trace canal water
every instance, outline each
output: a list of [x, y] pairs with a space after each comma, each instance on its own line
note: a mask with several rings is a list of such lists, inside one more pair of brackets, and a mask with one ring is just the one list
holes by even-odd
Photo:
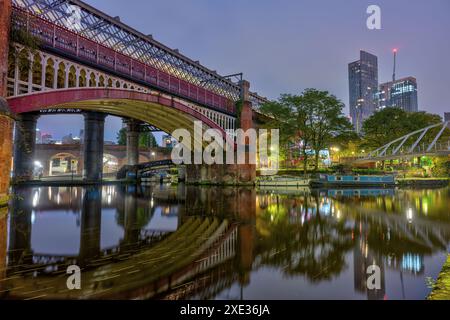
[[[157, 185], [145, 187], [125, 186], [16, 188], [8, 209], [0, 216], [0, 280], [0, 299], [231, 299], [425, 299], [429, 293], [432, 280], [436, 279], [447, 257], [450, 238], [450, 189], [357, 189], [323, 190], [295, 189], [285, 190]], [[81, 269], [81, 290], [68, 290], [67, 285], [67, 268], [74, 265]], [[379, 289], [369, 290], [367, 268], [373, 265], [379, 266]]]

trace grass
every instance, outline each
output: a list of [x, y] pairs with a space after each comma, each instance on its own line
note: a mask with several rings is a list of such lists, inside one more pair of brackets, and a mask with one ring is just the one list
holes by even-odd
[[428, 297], [428, 300], [450, 300], [450, 254], [436, 282], [433, 287], [433, 291], [431, 293]]

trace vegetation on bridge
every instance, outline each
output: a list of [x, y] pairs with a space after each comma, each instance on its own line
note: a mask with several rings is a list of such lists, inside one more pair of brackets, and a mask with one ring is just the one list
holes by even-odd
[[[39, 48], [41, 44], [41, 40], [25, 30], [20, 29], [12, 28], [10, 32], [10, 36], [8, 54], [8, 70], [14, 70], [15, 64], [18, 61], [19, 72], [24, 73], [28, 72], [31, 67], [31, 62], [28, 57], [35, 54]], [[23, 50], [18, 50], [15, 44], [19, 44], [23, 46]]]

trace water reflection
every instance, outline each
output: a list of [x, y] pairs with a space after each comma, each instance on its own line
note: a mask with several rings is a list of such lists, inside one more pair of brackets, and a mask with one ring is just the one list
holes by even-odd
[[[8, 237], [0, 241], [0, 295], [6, 298], [76, 299], [81, 298], [238, 299], [380, 299], [425, 298], [429, 291], [426, 284], [426, 277], [436, 277], [445, 259], [450, 236], [449, 188], [426, 190], [369, 189], [365, 190], [302, 190], [282, 191], [245, 188], [213, 188], [158, 185], [154, 187], [112, 186], [81, 188], [57, 187], [43, 188], [15, 188], [8, 215], [0, 215], [0, 231], [8, 228]], [[83, 285], [80, 291], [67, 291], [65, 273], [66, 267], [73, 264], [79, 265], [83, 271]], [[381, 290], [367, 290], [367, 266], [377, 264], [382, 271]]]

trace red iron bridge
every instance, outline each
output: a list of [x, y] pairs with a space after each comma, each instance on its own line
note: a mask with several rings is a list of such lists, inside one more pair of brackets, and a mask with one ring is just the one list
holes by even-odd
[[[14, 179], [24, 182], [32, 178], [36, 124], [38, 117], [53, 113], [73, 113], [80, 112], [85, 116], [84, 179], [91, 181], [101, 180], [104, 121], [107, 115], [122, 117], [127, 127], [127, 143], [128, 165], [138, 165], [138, 134], [148, 125], [168, 133], [180, 128], [186, 129], [194, 136], [194, 122], [201, 121], [205, 129], [212, 128], [219, 130], [225, 139], [233, 138], [234, 129], [239, 127], [245, 130], [254, 126], [258, 107], [268, 100], [251, 91], [249, 82], [243, 79], [242, 72], [227, 76], [223, 76], [157, 41], [150, 35], [145, 35], [121, 22], [119, 17], [112, 17], [78, 0], [8, 0], [3, 11], [11, 14], [9, 53], [6, 89], [8, 106], [16, 121], [14, 161]], [[246, 181], [255, 177], [254, 168], [238, 171]]]

